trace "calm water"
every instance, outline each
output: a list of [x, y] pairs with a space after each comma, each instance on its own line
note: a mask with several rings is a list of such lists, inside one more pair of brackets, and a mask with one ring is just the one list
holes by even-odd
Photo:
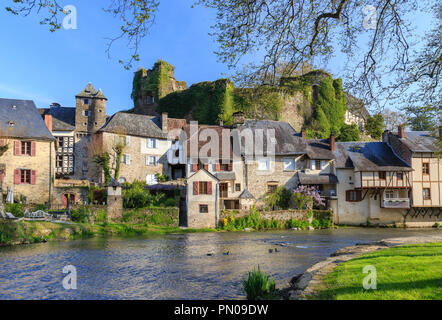
[[[316, 262], [327, 257], [337, 249], [357, 243], [399, 236], [441, 233], [442, 231], [432, 230], [363, 229], [341, 229], [337, 230], [263, 232], [259, 233], [206, 233], [154, 236], [139, 238], [111, 238], [49, 243], [0, 248], [0, 299], [244, 299], [240, 283], [246, 272], [259, 264], [262, 269], [274, 277], [279, 287], [285, 287], [292, 276], [303, 271]], [[70, 264], [76, 266], [78, 275], [77, 290], [65, 290], [62, 285], [63, 267]], [[268, 253], [271, 248], [278, 248], [278, 252]], [[228, 255], [222, 254], [228, 251]]]

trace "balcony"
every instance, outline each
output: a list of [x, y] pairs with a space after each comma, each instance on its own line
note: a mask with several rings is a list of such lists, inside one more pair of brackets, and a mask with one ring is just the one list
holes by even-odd
[[393, 208], [406, 209], [410, 208], [410, 199], [408, 198], [391, 198], [385, 199], [384, 197], [383, 203], [383, 207], [386, 208]]

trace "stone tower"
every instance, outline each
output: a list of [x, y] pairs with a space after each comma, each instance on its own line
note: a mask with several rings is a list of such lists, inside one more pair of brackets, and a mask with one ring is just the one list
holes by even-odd
[[76, 111], [75, 124], [77, 132], [81, 132], [94, 133], [104, 125], [106, 120], [106, 103], [107, 99], [102, 93], [101, 89], [97, 90], [90, 82], [83, 90], [83, 91], [76, 96]]
[[148, 115], [159, 115], [157, 112], [158, 101], [163, 97], [173, 92], [187, 89], [187, 84], [183, 81], [177, 81], [174, 75], [175, 67], [164, 61], [159, 60], [154, 64], [153, 68], [148, 70], [143, 68], [139, 68], [134, 75], [132, 95], [131, 96], [134, 102], [134, 113]]

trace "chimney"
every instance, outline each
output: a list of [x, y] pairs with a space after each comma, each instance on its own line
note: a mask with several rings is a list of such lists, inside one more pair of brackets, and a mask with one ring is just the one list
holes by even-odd
[[330, 148], [333, 153], [335, 150], [335, 137], [334, 133], [331, 133], [330, 138]]
[[306, 137], [306, 133], [305, 128], [302, 128], [301, 131], [301, 136], [304, 140]]
[[398, 134], [400, 138], [405, 138], [405, 129], [403, 125], [399, 125], [398, 128]]
[[44, 114], [44, 121], [47, 127], [52, 134], [52, 115], [50, 114]]
[[162, 132], [165, 133], [169, 132], [168, 131], [168, 113], [163, 112], [161, 115]]

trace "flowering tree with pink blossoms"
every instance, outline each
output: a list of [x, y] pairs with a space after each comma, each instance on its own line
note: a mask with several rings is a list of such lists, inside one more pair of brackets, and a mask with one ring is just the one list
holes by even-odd
[[303, 185], [297, 186], [297, 188], [293, 190], [293, 201], [295, 205], [298, 209], [311, 209], [315, 206], [323, 206], [324, 202], [320, 195], [319, 191], [315, 187], [311, 187]]

